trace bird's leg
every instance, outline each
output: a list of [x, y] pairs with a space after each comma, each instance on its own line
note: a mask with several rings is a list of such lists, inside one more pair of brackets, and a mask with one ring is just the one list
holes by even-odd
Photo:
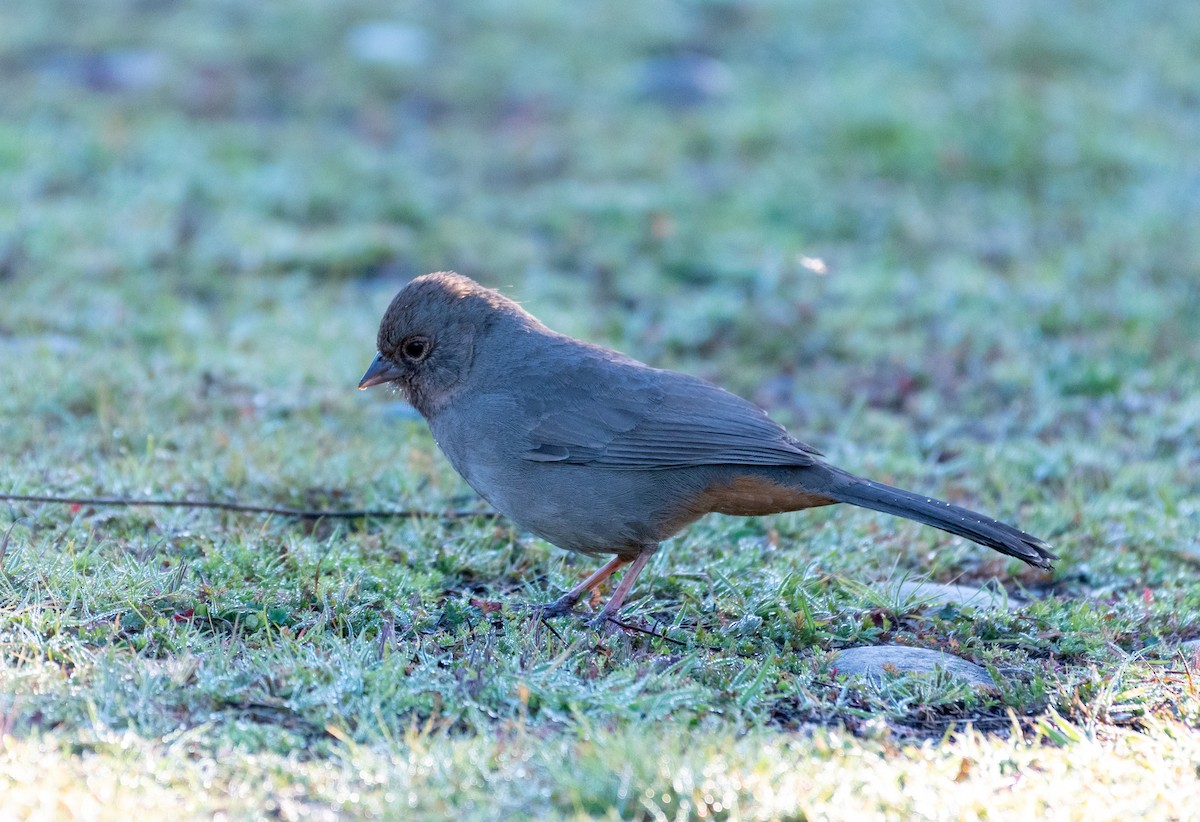
[[625, 572], [619, 584], [592, 623], [597, 626], [602, 627], [607, 625], [610, 619], [615, 617], [638, 576], [655, 552], [656, 545], [645, 551], [635, 558], [630, 566]]
[[606, 580], [614, 573], [631, 561], [616, 555], [614, 558], [562, 596], [552, 604], [542, 607], [539, 614], [543, 617], [557, 617], [571, 613], [575, 606], [581, 598]]

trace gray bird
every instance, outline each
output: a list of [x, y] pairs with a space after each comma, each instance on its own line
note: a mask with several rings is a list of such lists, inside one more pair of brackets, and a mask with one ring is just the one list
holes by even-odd
[[620, 353], [553, 332], [512, 300], [461, 275], [443, 272], [415, 278], [396, 295], [379, 324], [376, 356], [359, 384], [360, 389], [392, 382], [427, 421], [434, 438], [456, 471], [488, 502], [515, 523], [563, 549], [614, 558], [542, 611], [547, 617], [569, 613], [582, 597], [625, 565], [630, 566], [596, 619], [603, 624], [619, 611], [636, 578], [661, 542], [707, 513], [755, 516], [844, 502], [925, 523], [1045, 569], [1056, 557], [1045, 542], [1006, 524], [952, 504], [855, 476], [825, 462], [820, 452], [794, 438], [755, 405], [704, 380], [678, 372], [653, 368]]

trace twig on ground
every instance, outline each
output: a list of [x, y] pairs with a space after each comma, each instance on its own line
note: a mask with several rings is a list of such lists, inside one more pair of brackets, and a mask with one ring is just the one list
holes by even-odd
[[46, 495], [32, 495], [0, 493], [0, 501], [25, 502], [76, 505], [128, 507], [164, 507], [226, 510], [241, 513], [255, 513], [303, 519], [336, 519], [433, 518], [447, 520], [479, 518], [489, 519], [498, 517], [497, 512], [452, 510], [444, 512], [406, 509], [360, 509], [340, 510], [302, 509], [227, 502], [212, 500], [199, 500], [151, 498], [144, 499], [117, 497], [70, 497]]

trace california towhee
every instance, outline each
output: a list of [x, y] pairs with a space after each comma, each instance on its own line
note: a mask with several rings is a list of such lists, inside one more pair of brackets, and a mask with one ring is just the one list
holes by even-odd
[[761, 515], [845, 502], [925, 523], [1045, 569], [1055, 557], [1045, 542], [1006, 524], [949, 503], [861, 478], [826, 463], [817, 450], [795, 439], [753, 404], [697, 377], [651, 367], [619, 353], [553, 332], [507, 297], [454, 273], [435, 273], [415, 278], [396, 295], [379, 324], [377, 355], [358, 385], [360, 389], [393, 381], [428, 422], [434, 438], [452, 465], [483, 498], [519, 525], [564, 549], [614, 558], [543, 611], [549, 616], [570, 612], [581, 597], [626, 564], [631, 565], [596, 620], [601, 623], [617, 613], [636, 578], [660, 543], [706, 513]]

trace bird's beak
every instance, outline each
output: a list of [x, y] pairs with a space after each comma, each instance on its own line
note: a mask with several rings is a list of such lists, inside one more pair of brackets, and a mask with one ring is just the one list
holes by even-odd
[[402, 376], [403, 372], [398, 366], [381, 354], [377, 354], [358, 384], [358, 388], [362, 390], [377, 385], [393, 381]]

